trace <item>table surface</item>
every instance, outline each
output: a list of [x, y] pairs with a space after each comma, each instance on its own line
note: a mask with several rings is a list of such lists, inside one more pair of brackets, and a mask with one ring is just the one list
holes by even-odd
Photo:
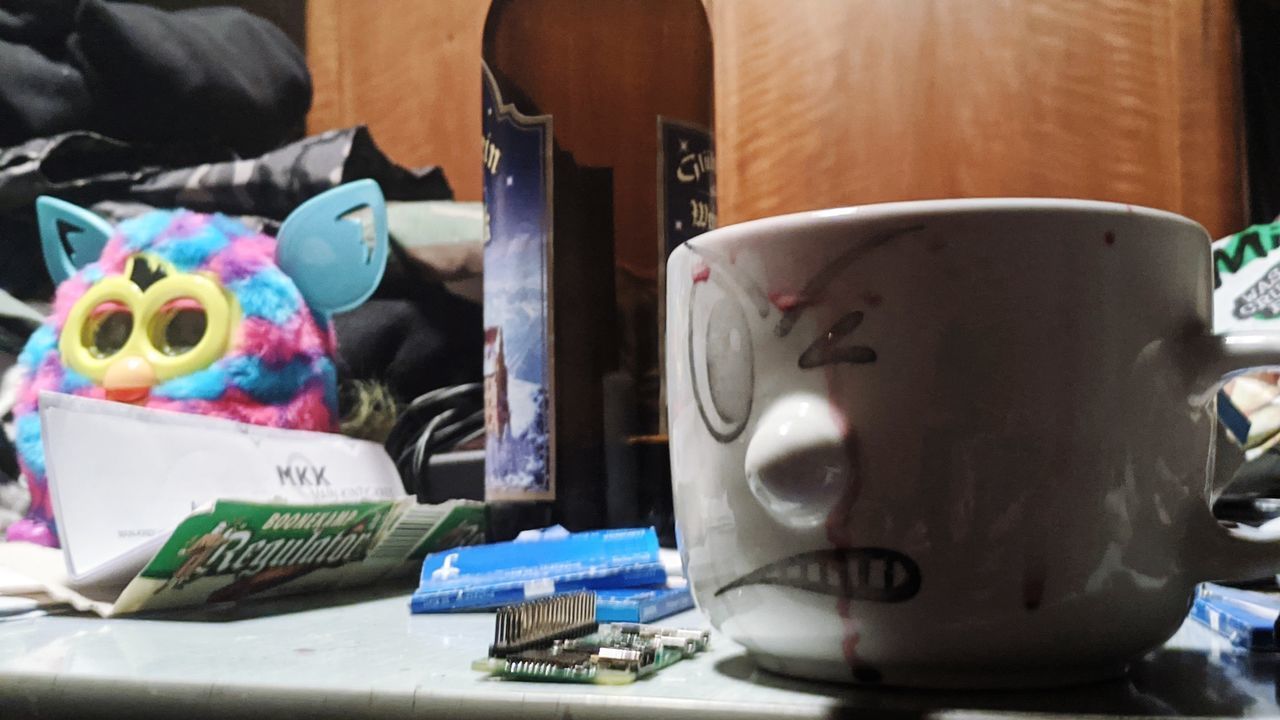
[[[757, 670], [740, 648], [722, 636], [714, 636], [712, 651], [631, 685], [614, 687], [498, 681], [470, 669], [471, 662], [485, 654], [493, 631], [493, 614], [410, 615], [406, 593], [341, 597], [342, 604], [318, 606], [315, 599], [274, 600], [226, 610], [150, 619], [54, 616], [0, 620], [0, 718], [107, 715], [114, 717], [397, 717], [632, 718], [696, 716], [702, 718], [923, 716], [988, 714], [1097, 713], [1130, 716], [1175, 715], [1279, 715], [1280, 656], [1240, 652], [1190, 620], [1166, 646], [1134, 665], [1128, 679], [1067, 690], [978, 693], [867, 690], [794, 681]], [[702, 617], [691, 610], [662, 624], [702, 627]]]

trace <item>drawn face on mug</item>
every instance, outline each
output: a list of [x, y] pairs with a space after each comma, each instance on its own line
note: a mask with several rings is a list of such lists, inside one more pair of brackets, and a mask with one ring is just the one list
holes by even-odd
[[890, 603], [909, 601], [919, 590], [922, 580], [919, 565], [898, 548], [854, 546], [848, 530], [849, 513], [857, 493], [856, 428], [851, 428], [844, 410], [831, 400], [843, 373], [877, 373], [880, 360], [872, 331], [882, 299], [873, 292], [844, 296], [838, 281], [851, 264], [918, 227], [903, 227], [885, 231], [856, 244], [818, 272], [789, 280], [752, 263], [750, 254], [725, 257], [694, 242], [687, 245], [698, 260], [693, 264], [687, 306], [687, 375], [685, 379], [702, 428], [730, 454], [742, 454], [743, 483], [730, 502], [756, 502], [781, 535], [801, 540], [794, 553], [745, 572], [714, 590], [715, 597], [753, 585], [783, 587], [844, 600]]
[[1216, 428], [1210, 400], [1222, 371], [1275, 363], [1279, 346], [1260, 338], [1220, 338], [1207, 333], [1212, 285], [1205, 230], [1182, 217], [1121, 205], [1069, 200], [1001, 199], [912, 202], [802, 213], [724, 227], [681, 246], [668, 261], [667, 396], [676, 520], [692, 593], [713, 624], [770, 671], [831, 680], [929, 686], [1005, 686], [1063, 682], [1046, 669], [1077, 668], [1080, 678], [1107, 678], [1169, 637], [1185, 617], [1187, 595], [1197, 580], [1271, 569], [1275, 551], [1230, 535], [1213, 520], [1204, 495]]

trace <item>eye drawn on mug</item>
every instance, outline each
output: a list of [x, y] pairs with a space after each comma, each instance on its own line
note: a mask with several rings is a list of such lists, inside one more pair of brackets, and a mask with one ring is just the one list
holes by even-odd
[[905, 554], [886, 548], [866, 547], [862, 548], [839, 548], [801, 553], [768, 564], [726, 585], [715, 592], [715, 596], [749, 585], [769, 585], [789, 587], [847, 599], [888, 603], [902, 602], [916, 596], [922, 583], [918, 565]]
[[[763, 293], [749, 279], [736, 277], [718, 264], [715, 271], [707, 264], [697, 269], [689, 303], [688, 339], [690, 376], [694, 399], [705, 427], [719, 443], [728, 443], [736, 439], [746, 427], [751, 414], [754, 392], [755, 371], [750, 325], [737, 295], [758, 298], [757, 309], [763, 318], [769, 310]], [[706, 256], [690, 243], [689, 248], [708, 262]]]

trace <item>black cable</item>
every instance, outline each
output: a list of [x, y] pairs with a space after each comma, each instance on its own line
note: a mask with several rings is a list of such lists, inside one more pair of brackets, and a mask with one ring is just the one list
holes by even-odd
[[483, 429], [484, 419], [483, 409], [454, 421], [458, 411], [450, 411], [433, 419], [420, 435], [415, 447], [412, 466], [414, 474], [421, 480], [426, 479], [427, 463], [431, 455], [456, 447], [461, 437], [471, 432], [476, 428]]
[[422, 428], [430, 418], [450, 408], [473, 403], [479, 407], [483, 407], [483, 387], [478, 383], [442, 388], [427, 393], [413, 400], [401, 414], [392, 429], [385, 444], [394, 456], [398, 454], [394, 449], [402, 448], [415, 441]]
[[385, 443], [386, 449], [394, 460], [406, 492], [416, 495], [420, 502], [427, 502], [430, 496], [429, 471], [431, 455], [450, 450], [483, 435], [484, 429], [483, 385], [479, 382], [433, 390], [413, 400], [397, 419]]

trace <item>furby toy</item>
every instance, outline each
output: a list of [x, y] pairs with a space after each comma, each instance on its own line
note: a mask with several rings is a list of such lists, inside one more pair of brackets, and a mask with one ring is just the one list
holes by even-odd
[[339, 423], [332, 314], [358, 306], [374, 291], [382, 276], [388, 255], [387, 218], [382, 192], [374, 181], [362, 180], [336, 187], [305, 202], [286, 218], [275, 238], [252, 230], [236, 218], [180, 210], [154, 210], [112, 226], [87, 210], [49, 196], [37, 199], [38, 224], [46, 265], [57, 287], [52, 313], [30, 338], [17, 362], [23, 376], [14, 413], [19, 461], [32, 495], [27, 516], [7, 528], [7, 539], [57, 546], [58, 542], [45, 470], [38, 401], [40, 391], [54, 391], [281, 428], [334, 431]]

